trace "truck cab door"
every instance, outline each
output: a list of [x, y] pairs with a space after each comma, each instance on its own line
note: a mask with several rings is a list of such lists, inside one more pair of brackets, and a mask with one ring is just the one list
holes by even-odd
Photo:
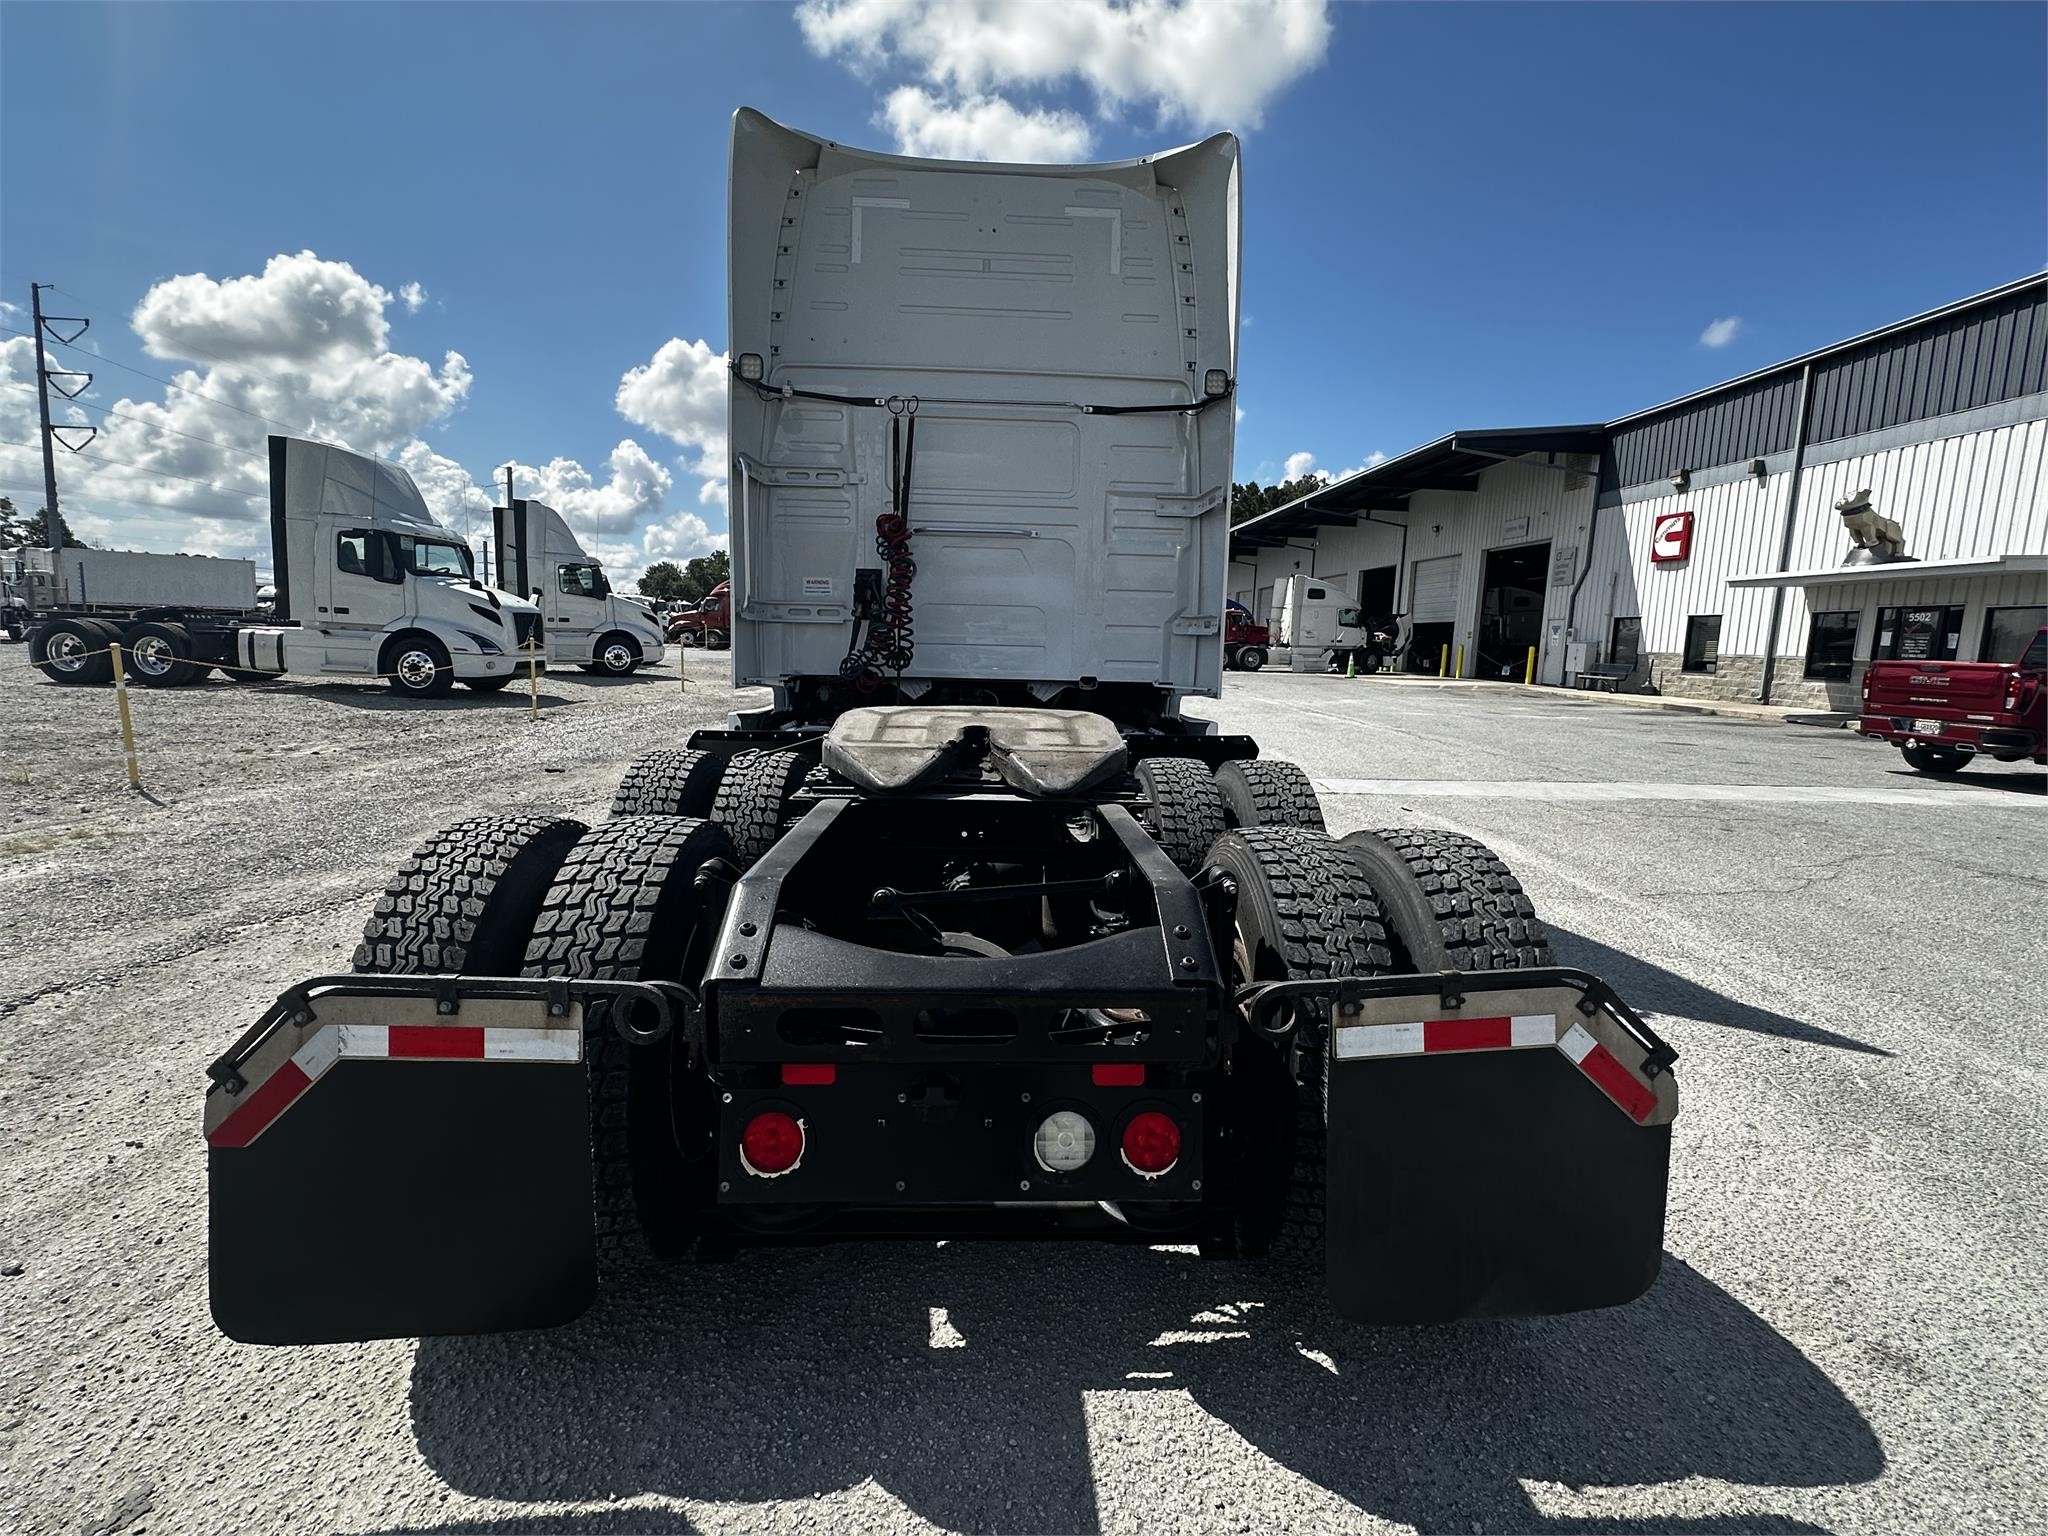
[[588, 660], [597, 631], [606, 617], [606, 601], [601, 593], [602, 571], [593, 562], [554, 562], [542, 600], [551, 661]]
[[383, 632], [408, 614], [407, 579], [390, 532], [340, 519], [322, 518], [318, 527], [316, 550], [318, 569], [315, 612], [301, 617], [306, 628], [319, 631], [329, 654], [324, 666], [344, 670], [361, 665], [366, 654], [373, 656]]

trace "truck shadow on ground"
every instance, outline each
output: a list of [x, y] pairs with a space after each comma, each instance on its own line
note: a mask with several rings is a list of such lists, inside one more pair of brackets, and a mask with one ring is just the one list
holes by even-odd
[[1933, 777], [1905, 768], [1889, 769], [1887, 776], [1917, 786], [1932, 784], [1997, 790], [2019, 795], [2048, 796], [2048, 773], [2030, 764], [1963, 769], [1955, 773]]
[[[629, 1270], [579, 1323], [552, 1332], [422, 1341], [410, 1384], [412, 1424], [424, 1459], [457, 1492], [504, 1501], [619, 1500], [649, 1495], [736, 1502], [794, 1499], [873, 1482], [937, 1525], [962, 1530], [1100, 1530], [1106, 1494], [1121, 1524], [1233, 1524], [1260, 1510], [1267, 1526], [1328, 1517], [1329, 1498], [1302, 1488], [1284, 1512], [1246, 1489], [1275, 1475], [1266, 1457], [1341, 1501], [1427, 1531], [1810, 1531], [1760, 1492], [1737, 1518], [1547, 1518], [1521, 1480], [1625, 1489], [1696, 1476], [1774, 1487], [1846, 1486], [1878, 1477], [1886, 1457], [1862, 1413], [1793, 1345], [1687, 1265], [1669, 1257], [1653, 1291], [1629, 1308], [1579, 1316], [1422, 1329], [1374, 1329], [1330, 1315], [1314, 1281], [1172, 1251], [1087, 1244], [942, 1246], [921, 1243], [747, 1252], [729, 1264]], [[1087, 1412], [1088, 1393], [1135, 1393], [1113, 1412]]]
[[[411, 698], [399, 696], [380, 683], [357, 683], [309, 679], [305, 683], [263, 684], [265, 692], [293, 695], [370, 712], [415, 713], [458, 710], [527, 712], [532, 706], [528, 688], [523, 681], [494, 693], [482, 693], [457, 685], [451, 693], [438, 698]], [[542, 710], [578, 705], [587, 700], [551, 690], [544, 684], [538, 695]], [[225, 696], [241, 691], [225, 684], [218, 691]]]
[[1559, 964], [1589, 971], [1609, 983], [1622, 998], [1640, 1012], [1666, 1013], [1714, 1025], [1887, 1058], [1893, 1053], [1842, 1033], [1738, 1001], [1677, 974], [1573, 932], [1548, 924], [1555, 959]]

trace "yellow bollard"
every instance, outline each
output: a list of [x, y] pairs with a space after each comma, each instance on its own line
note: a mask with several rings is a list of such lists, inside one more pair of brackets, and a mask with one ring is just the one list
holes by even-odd
[[117, 642], [110, 645], [110, 655], [129, 784], [132, 790], [141, 790], [138, 756], [132, 725], [121, 647]]
[[1454, 675], [1460, 678], [1465, 677], [1465, 646], [1461, 643], [1458, 648], [1457, 659], [1457, 669]]
[[537, 637], [530, 635], [528, 640], [529, 664], [530, 718], [537, 722], [538, 713]]
[[1533, 678], [1537, 657], [1537, 649], [1534, 645], [1528, 649], [1525, 671], [1525, 685], [1533, 685]]
[[1443, 678], [1448, 674], [1449, 656], [1449, 646], [1446, 642], [1441, 648], [1440, 656], [1439, 677]]

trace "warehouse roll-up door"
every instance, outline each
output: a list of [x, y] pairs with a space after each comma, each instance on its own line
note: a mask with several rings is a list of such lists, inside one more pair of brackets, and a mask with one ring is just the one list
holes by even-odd
[[1454, 555], [1415, 562], [1409, 620], [1414, 624], [1455, 622], [1461, 556]]

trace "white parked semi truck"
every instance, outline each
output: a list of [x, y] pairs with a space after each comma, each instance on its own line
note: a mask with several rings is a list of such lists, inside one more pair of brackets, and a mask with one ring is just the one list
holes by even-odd
[[1220, 688], [1238, 298], [1238, 143], [1228, 135], [1137, 161], [1071, 167], [926, 161], [849, 149], [741, 110], [733, 127], [730, 245], [734, 675], [772, 688], [772, 703], [631, 766], [607, 822], [531, 814], [468, 816], [427, 840], [376, 907], [351, 972], [293, 984], [210, 1068], [206, 1098], [213, 1316], [236, 1339], [293, 1344], [560, 1325], [637, 1252], [678, 1259], [837, 1238], [1054, 1236], [1195, 1247], [1210, 1260], [1275, 1260], [1350, 1317], [1384, 1323], [1554, 1312], [1627, 1303], [1659, 1272], [1675, 1091], [1671, 1050], [1597, 977], [1553, 965], [1542, 925], [1501, 860], [1463, 835], [1397, 827], [1332, 838], [1304, 773], [1180, 709]]
[[276, 593], [270, 614], [258, 618], [252, 567], [245, 610], [183, 602], [172, 595], [116, 607], [59, 606], [28, 615], [30, 656], [46, 676], [63, 683], [106, 683], [111, 677], [110, 645], [121, 644], [126, 675], [143, 685], [176, 686], [203, 679], [216, 668], [243, 679], [290, 674], [329, 677], [383, 676], [395, 692], [412, 698], [445, 696], [456, 681], [481, 692], [499, 690], [522, 672], [527, 638], [542, 635], [540, 612], [530, 601], [500, 594], [476, 580], [468, 544], [432, 516], [410, 477], [398, 466], [325, 444], [273, 435], [269, 440], [271, 531]]
[[640, 667], [658, 664], [664, 656], [663, 626], [648, 603], [614, 592], [602, 565], [584, 550], [567, 522], [556, 510], [536, 500], [514, 498], [509, 507], [494, 508], [494, 537], [499, 588], [532, 599], [544, 616], [546, 661], [612, 676], [626, 676]]

